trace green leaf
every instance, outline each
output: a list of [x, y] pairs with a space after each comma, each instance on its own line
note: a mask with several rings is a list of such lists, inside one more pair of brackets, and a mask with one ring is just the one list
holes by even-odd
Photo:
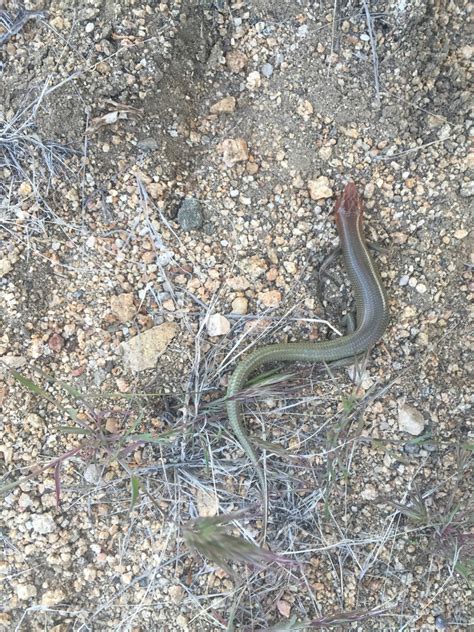
[[16, 488], [23, 483], [29, 480], [33, 477], [31, 476], [29, 477], [25, 477], [16, 481], [2, 485], [0, 487], [0, 495], [2, 495], [6, 494], [12, 490]]
[[131, 440], [148, 442], [151, 443], [161, 443], [170, 439], [174, 437], [178, 433], [180, 429], [174, 429], [155, 435], [151, 433], [141, 433], [134, 435], [130, 435], [129, 439]]
[[454, 567], [460, 574], [466, 582], [469, 588], [472, 588], [474, 580], [474, 564], [469, 561], [465, 563], [458, 561]]
[[432, 439], [433, 437], [432, 433], [429, 432], [418, 437], [411, 439], [407, 441], [407, 444], [412, 445], [416, 445]]
[[11, 373], [14, 378], [23, 386], [33, 393], [39, 395], [49, 401], [55, 403], [54, 399], [43, 389], [34, 382], [16, 371], [12, 370]]
[[344, 412], [347, 414], [351, 413], [354, 408], [356, 401], [354, 397], [342, 397], [342, 403]]
[[130, 480], [131, 486], [131, 500], [130, 507], [129, 511], [131, 512], [136, 504], [137, 501], [139, 496], [140, 484], [139, 478], [134, 475], [132, 475]]
[[89, 436], [94, 434], [95, 433], [91, 430], [84, 428], [80, 428], [68, 426], [59, 426], [58, 429], [59, 432], [65, 434], [87, 435]]
[[[34, 382], [17, 371], [11, 370], [12, 376], [24, 387], [34, 394], [38, 395], [53, 405], [60, 410], [71, 416], [72, 419], [75, 419], [77, 415], [77, 410], [70, 408], [66, 408], [62, 405], [48, 393]], [[54, 382], [54, 380], [45, 375], [43, 376], [50, 382]]]
[[75, 399], [81, 401], [85, 400], [84, 399], [84, 395], [77, 389], [62, 381], [57, 380], [56, 382], [70, 395]]

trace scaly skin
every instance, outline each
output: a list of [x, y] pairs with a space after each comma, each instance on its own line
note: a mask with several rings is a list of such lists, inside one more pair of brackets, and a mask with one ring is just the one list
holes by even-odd
[[261, 467], [256, 453], [243, 426], [241, 404], [233, 397], [243, 389], [248, 379], [255, 370], [264, 364], [272, 362], [331, 362], [358, 355], [370, 349], [382, 336], [388, 323], [389, 316], [387, 298], [377, 270], [367, 247], [362, 231], [363, 205], [354, 183], [349, 183], [335, 205], [336, 222], [346, 270], [352, 285], [356, 301], [357, 326], [354, 332], [336, 339], [314, 343], [301, 342], [269, 345], [256, 350], [238, 364], [228, 382], [226, 409], [231, 426], [243, 450], [255, 468], [259, 482], [263, 507], [263, 541], [266, 535], [268, 504], [265, 475]]

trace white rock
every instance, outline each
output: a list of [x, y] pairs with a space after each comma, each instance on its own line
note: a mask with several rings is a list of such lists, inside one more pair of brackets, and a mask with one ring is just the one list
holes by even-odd
[[469, 182], [463, 183], [460, 189], [460, 195], [463, 197], [473, 197], [474, 195], [474, 180]]
[[347, 368], [347, 372], [349, 376], [352, 381], [360, 386], [365, 391], [372, 387], [374, 383], [374, 381], [369, 372], [370, 371], [365, 370], [361, 372], [361, 367], [358, 365], [352, 365]]
[[11, 354], [6, 354], [8, 355], [2, 356], [2, 360], [4, 364], [6, 364], [9, 368], [13, 369], [17, 369], [23, 367], [27, 363], [27, 359], [22, 356], [18, 356]]
[[319, 155], [321, 159], [326, 161], [330, 159], [333, 151], [331, 146], [329, 145], [325, 145], [319, 149]]
[[398, 425], [400, 430], [416, 436], [420, 435], [423, 431], [425, 426], [425, 421], [423, 415], [418, 410], [411, 406], [406, 404], [399, 405], [398, 414]]
[[230, 323], [224, 315], [220, 314], [212, 314], [209, 318], [207, 324], [207, 331], [210, 336], [219, 336], [226, 335], [230, 330]]
[[370, 183], [367, 183], [364, 189], [364, 198], [369, 199], [373, 197], [375, 190], [375, 184], [372, 182], [368, 182]]
[[261, 68], [261, 73], [267, 78], [271, 77], [271, 76], [273, 73], [273, 66], [269, 63], [265, 63], [267, 64], [263, 64]]
[[17, 595], [20, 600], [27, 600], [31, 598], [36, 596], [37, 590], [35, 586], [31, 584], [19, 584], [16, 588]]
[[33, 503], [32, 499], [25, 493], [21, 493], [18, 499], [18, 507], [22, 510], [24, 510], [32, 505]]
[[101, 477], [101, 469], [95, 464], [89, 464], [86, 468], [84, 472], [84, 478], [88, 483], [92, 484], [96, 484], [100, 481]]
[[47, 514], [33, 514], [31, 521], [32, 527], [35, 532], [41, 534], [46, 534], [54, 532], [56, 529], [56, 525], [51, 515]]
[[44, 419], [39, 415], [35, 413], [28, 413], [25, 417], [25, 426], [29, 429], [35, 428], [36, 429], [40, 429], [44, 431], [46, 425]]
[[41, 605], [45, 606], [50, 607], [54, 606], [58, 604], [66, 598], [66, 594], [59, 588], [51, 590], [45, 592], [41, 598]]
[[247, 77], [247, 86], [250, 90], [254, 90], [258, 89], [261, 85], [261, 76], [259, 72], [257, 71], [251, 71]]
[[325, 176], [321, 176], [314, 180], [310, 180], [308, 183], [308, 189], [312, 200], [317, 200], [324, 199], [332, 197], [333, 193], [332, 188], [328, 185], [330, 184], [329, 179]]
[[367, 485], [361, 492], [361, 497], [365, 500], [374, 500], [377, 498], [378, 494], [377, 490], [371, 485]]
[[427, 290], [427, 289], [426, 285], [422, 283], [418, 283], [416, 286], [417, 293], [418, 292], [422, 294], [426, 292]]
[[449, 138], [451, 134], [451, 127], [449, 123], [447, 123], [441, 127], [437, 134], [439, 139], [441, 140], [445, 140]]
[[465, 238], [468, 234], [468, 231], [465, 229], [457, 229], [454, 233], [454, 237], [457, 239], [461, 240]]
[[248, 308], [248, 299], [245, 297], [236, 297], [232, 302], [232, 312], [236, 314], [240, 314], [242, 315], [247, 314]]
[[125, 342], [121, 343], [120, 347], [123, 354], [124, 363], [127, 368], [132, 371], [137, 372], [155, 367], [157, 360], [164, 352], [178, 331], [178, 327], [176, 323], [164, 323], [148, 330], [136, 336]]
[[314, 109], [312, 103], [308, 100], [304, 100], [302, 101], [301, 101], [297, 108], [297, 113], [306, 121], [308, 121], [313, 114], [314, 113]]
[[307, 24], [303, 24], [297, 29], [296, 33], [298, 37], [303, 38], [307, 36], [309, 30], [309, 26]]
[[12, 267], [12, 265], [10, 261], [5, 257], [3, 257], [0, 261], [0, 278], [1, 278], [6, 275], [11, 271]]

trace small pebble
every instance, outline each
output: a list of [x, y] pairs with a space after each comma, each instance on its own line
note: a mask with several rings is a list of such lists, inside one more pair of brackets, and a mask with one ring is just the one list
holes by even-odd
[[238, 73], [243, 70], [247, 63], [247, 58], [245, 54], [239, 51], [234, 50], [228, 52], [226, 56], [226, 63], [231, 72]]
[[259, 72], [257, 71], [252, 71], [247, 77], [247, 86], [250, 90], [254, 90], [258, 89], [261, 85], [261, 76]]
[[140, 150], [145, 151], [154, 151], [158, 149], [159, 147], [159, 143], [153, 138], [149, 137], [138, 141], [137, 146]]
[[303, 24], [297, 29], [296, 33], [298, 37], [303, 38], [307, 36], [309, 28], [307, 24]]
[[56, 525], [51, 515], [47, 514], [33, 514], [31, 520], [33, 531], [39, 534], [46, 534], [53, 533], [56, 529]]
[[201, 228], [203, 223], [203, 217], [201, 207], [201, 203], [195, 198], [191, 197], [187, 197], [182, 202], [178, 211], [178, 217], [177, 215], [178, 222], [183, 230], [187, 232]]
[[120, 322], [125, 323], [129, 322], [136, 315], [137, 309], [134, 304], [134, 293], [123, 293], [116, 296], [112, 296], [110, 299], [110, 308], [112, 313]]
[[138, 372], [153, 368], [155, 368], [158, 359], [164, 352], [177, 333], [178, 327], [176, 323], [169, 322], [165, 322], [160, 325], [151, 328], [121, 343], [120, 348], [123, 354], [123, 363], [127, 370], [134, 372]]
[[266, 307], [277, 307], [281, 301], [281, 293], [277, 290], [271, 290], [267, 291], [258, 293], [258, 298], [261, 303]]
[[419, 283], [416, 285], [416, 289], [418, 293], [423, 294], [427, 291], [427, 289], [426, 285], [422, 283]]
[[329, 179], [325, 176], [319, 176], [316, 180], [312, 180], [308, 181], [308, 188], [311, 199], [316, 201], [322, 199], [330, 198], [333, 194], [333, 190], [329, 185]]
[[308, 100], [305, 100], [301, 101], [297, 108], [297, 113], [306, 121], [310, 119], [314, 112], [314, 109], [312, 103]]
[[230, 113], [234, 112], [236, 105], [236, 101], [235, 97], [231, 96], [227, 96], [218, 101], [211, 106], [210, 112], [214, 114], [223, 113]]
[[221, 314], [212, 314], [209, 318], [207, 322], [207, 330], [208, 334], [212, 337], [217, 336], [222, 336], [228, 334], [230, 330], [230, 323], [226, 317]]
[[264, 77], [269, 78], [272, 76], [274, 70], [272, 64], [268, 63], [266, 63], [260, 68], [261, 72]]
[[55, 606], [61, 602], [66, 598], [66, 594], [59, 588], [54, 589], [46, 591], [41, 598], [41, 605], [47, 607], [51, 607]]
[[236, 314], [239, 314], [244, 315], [247, 313], [248, 309], [248, 299], [244, 297], [238, 297], [232, 301], [232, 312]]
[[0, 278], [7, 275], [12, 269], [12, 265], [10, 261], [5, 257], [3, 257], [0, 261]]
[[37, 595], [37, 590], [35, 586], [31, 584], [17, 584], [16, 591], [19, 600], [25, 601]]
[[460, 194], [461, 196], [466, 198], [474, 196], [474, 181], [470, 181], [472, 182], [464, 183], [462, 184], [460, 190]]
[[425, 421], [423, 415], [415, 408], [407, 404], [399, 405], [398, 414], [398, 423], [399, 429], [412, 435], [417, 436], [423, 432], [425, 425]]
[[331, 158], [333, 149], [330, 145], [322, 146], [319, 150], [319, 155], [321, 159], [327, 161]]
[[63, 349], [65, 342], [64, 338], [59, 334], [57, 333], [53, 333], [50, 337], [48, 341], [48, 345], [51, 350], [55, 353], [58, 353]]
[[249, 155], [247, 143], [244, 138], [229, 139], [224, 140], [221, 145], [223, 153], [223, 158], [224, 164], [228, 167], [232, 167], [238, 162], [247, 161]]

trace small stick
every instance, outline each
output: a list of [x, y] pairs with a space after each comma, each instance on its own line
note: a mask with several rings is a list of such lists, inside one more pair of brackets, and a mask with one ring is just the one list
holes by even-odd
[[367, 26], [371, 45], [373, 65], [375, 96], [376, 102], [378, 107], [380, 104], [380, 88], [378, 71], [379, 65], [378, 56], [376, 48], [376, 41], [373, 29], [373, 20], [366, 0], [362, 0], [366, 16]]

